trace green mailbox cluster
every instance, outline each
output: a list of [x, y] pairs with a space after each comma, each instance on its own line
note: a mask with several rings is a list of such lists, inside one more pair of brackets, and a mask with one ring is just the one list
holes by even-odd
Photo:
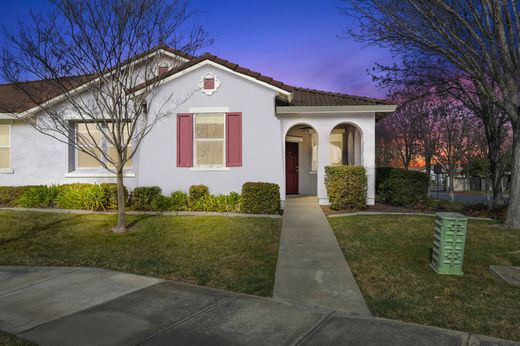
[[462, 267], [467, 229], [467, 217], [456, 213], [444, 213], [437, 213], [431, 266], [436, 272], [440, 274], [463, 275]]

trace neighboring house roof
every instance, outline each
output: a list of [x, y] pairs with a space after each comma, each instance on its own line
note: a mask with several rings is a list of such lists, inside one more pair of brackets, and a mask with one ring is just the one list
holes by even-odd
[[65, 91], [71, 90], [86, 83], [91, 78], [84, 76], [77, 77], [67, 77], [65, 83], [61, 82], [59, 88], [56, 83], [51, 80], [39, 80], [20, 83], [4, 84], [0, 84], [0, 113], [21, 113], [37, 106], [37, 105], [52, 99], [60, 95]]
[[[276, 101], [277, 106], [293, 106], [297, 107], [314, 106], [354, 106], [387, 105], [386, 101], [377, 99], [332, 92], [297, 87], [288, 85], [273, 78], [251, 70], [211, 54], [207, 53], [195, 58], [181, 53], [166, 46], [155, 47], [185, 58], [187, 62], [177, 67], [149, 82], [154, 83], [175, 75], [205, 61], [210, 61], [227, 68], [235, 72], [255, 79], [291, 94], [289, 99], [278, 97]], [[0, 112], [7, 113], [20, 113], [35, 107], [39, 103], [51, 100], [66, 91], [76, 88], [89, 81], [92, 77], [85, 76], [67, 77], [67, 88], [70, 84], [69, 90], [63, 90], [57, 87], [52, 88], [53, 80], [43, 80], [12, 84], [6, 84], [0, 85]], [[131, 92], [136, 92], [145, 87], [144, 83], [134, 88]], [[133, 61], [150, 53], [150, 51], [134, 57]]]

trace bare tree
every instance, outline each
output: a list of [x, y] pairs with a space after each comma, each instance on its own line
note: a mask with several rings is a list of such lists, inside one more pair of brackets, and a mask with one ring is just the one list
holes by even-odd
[[449, 181], [449, 191], [451, 200], [454, 201], [454, 179], [459, 170], [462, 166], [466, 153], [471, 150], [473, 144], [471, 139], [472, 127], [472, 120], [466, 109], [462, 107], [453, 105], [443, 108], [445, 113], [440, 116], [438, 123], [439, 139], [438, 148], [435, 159], [443, 168], [448, 173]]
[[409, 90], [400, 90], [389, 96], [390, 102], [398, 104], [396, 112], [383, 120], [384, 125], [388, 128], [398, 160], [405, 169], [409, 169], [411, 163], [417, 157], [419, 150], [419, 143], [418, 130], [420, 125], [422, 114], [424, 111], [420, 102], [416, 99], [414, 94]]
[[[15, 33], [4, 29], [4, 33], [7, 43], [1, 58], [1, 68], [4, 79], [14, 84], [34, 106], [33, 111], [14, 115], [31, 123], [36, 130], [66, 144], [74, 146], [84, 161], [88, 159], [117, 176], [118, 212], [118, 221], [113, 231], [126, 231], [125, 212], [124, 183], [125, 166], [129, 165], [144, 138], [160, 120], [172, 114], [162, 105], [181, 102], [178, 97], [156, 98], [157, 93], [159, 64], [164, 60], [165, 54], [169, 56], [169, 69], [174, 69], [186, 61], [186, 57], [207, 42], [206, 35], [202, 27], [187, 25], [194, 14], [185, 0], [51, 0], [49, 10], [37, 15], [32, 13], [32, 23], [24, 23]], [[153, 113], [147, 111], [153, 107], [159, 110]], [[38, 84], [27, 82], [31, 80], [41, 80]], [[139, 97], [132, 92], [139, 88]]]
[[378, 167], [393, 167], [398, 160], [396, 151], [394, 145], [393, 138], [393, 134], [388, 126], [389, 122], [381, 121], [376, 124], [376, 162]]
[[501, 109], [510, 121], [513, 135], [513, 156], [511, 189], [507, 216], [505, 226], [520, 229], [520, 50], [518, 44], [520, 40], [520, 4], [513, 0], [366, 0], [345, 0], [344, 12], [359, 19], [358, 31], [350, 32], [361, 40], [376, 44], [389, 46], [403, 58], [404, 64], [392, 67], [400, 72], [399, 82], [416, 79], [418, 71], [423, 71], [444, 69], [450, 73], [454, 72], [473, 82], [477, 93], [487, 102]]

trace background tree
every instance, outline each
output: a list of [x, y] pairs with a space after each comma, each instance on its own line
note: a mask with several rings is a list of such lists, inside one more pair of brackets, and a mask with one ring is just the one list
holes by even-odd
[[[158, 64], [163, 57], [157, 48], [166, 45], [182, 52], [169, 68], [174, 68], [183, 62], [184, 54], [190, 54], [207, 42], [205, 31], [199, 26], [186, 27], [194, 14], [185, 0], [52, 0], [48, 11], [38, 14], [32, 14], [30, 23], [22, 23], [17, 32], [3, 31], [7, 43], [1, 58], [1, 69], [5, 80], [12, 83], [37, 107], [39, 112], [34, 120], [14, 114], [23, 120], [27, 120], [40, 132], [66, 144], [74, 145], [77, 150], [98, 162], [105, 169], [116, 175], [118, 188], [118, 222], [113, 231], [126, 231], [124, 188], [124, 168], [132, 159], [143, 139], [160, 120], [171, 115], [160, 105], [183, 102], [178, 98], [156, 99]], [[139, 85], [144, 85], [138, 98], [131, 93]], [[60, 95], [60, 103], [45, 102], [52, 96]], [[37, 89], [28, 80], [41, 80], [42, 87]], [[76, 123], [86, 124], [76, 131], [71, 130]], [[152, 107], [162, 110], [152, 114], [146, 111]]]
[[472, 138], [471, 134], [473, 129], [471, 125], [473, 119], [469, 116], [467, 111], [462, 107], [454, 105], [442, 108], [446, 112], [439, 117], [438, 126], [439, 139], [438, 148], [435, 157], [436, 162], [438, 162], [448, 174], [449, 182], [448, 190], [452, 201], [454, 201], [454, 179], [463, 164], [465, 156], [472, 147]]
[[394, 67], [399, 73], [399, 78], [392, 80], [399, 83], [417, 79], [417, 71], [424, 71], [444, 69], [451, 73], [455, 73], [473, 82], [477, 93], [487, 102], [500, 108], [508, 118], [511, 124], [513, 137], [512, 174], [509, 203], [505, 226], [520, 229], [520, 47], [520, 3], [514, 0], [432, 0], [428, 1], [416, 0], [345, 0], [344, 12], [360, 20], [356, 32], [350, 32], [361, 40], [380, 45], [388, 46], [402, 56], [403, 64]]

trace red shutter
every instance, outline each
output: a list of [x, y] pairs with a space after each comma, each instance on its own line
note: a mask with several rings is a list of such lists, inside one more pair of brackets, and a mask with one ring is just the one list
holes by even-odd
[[226, 167], [242, 167], [242, 113], [227, 113], [226, 116]]
[[193, 167], [193, 125], [192, 114], [187, 113], [177, 114], [177, 167]]

